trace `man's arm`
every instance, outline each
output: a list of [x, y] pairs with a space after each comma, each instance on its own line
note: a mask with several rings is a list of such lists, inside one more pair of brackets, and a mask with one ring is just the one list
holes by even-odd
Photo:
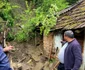
[[79, 70], [80, 67], [82, 63], [82, 57], [81, 46], [80, 45], [76, 45], [74, 46], [73, 47], [73, 53], [75, 57], [75, 62], [74, 66], [72, 70]]

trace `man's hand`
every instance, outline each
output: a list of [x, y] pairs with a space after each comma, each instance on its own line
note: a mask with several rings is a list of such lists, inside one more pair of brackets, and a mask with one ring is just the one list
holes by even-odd
[[7, 52], [12, 50], [13, 48], [13, 46], [8, 46], [2, 50], [5, 52]]

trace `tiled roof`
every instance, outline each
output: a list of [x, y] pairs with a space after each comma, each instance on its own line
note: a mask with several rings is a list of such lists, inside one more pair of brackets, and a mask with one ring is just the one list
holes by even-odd
[[67, 9], [64, 10], [60, 12], [60, 18], [59, 16], [58, 21], [55, 27], [55, 29], [74, 29], [81, 28], [85, 27], [85, 0], [79, 0], [76, 4]]

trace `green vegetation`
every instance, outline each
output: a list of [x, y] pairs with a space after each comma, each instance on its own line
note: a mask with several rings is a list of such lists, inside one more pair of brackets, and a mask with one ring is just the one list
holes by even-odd
[[9, 22], [8, 26], [10, 27], [13, 26], [14, 20], [14, 18], [12, 14], [11, 10], [18, 7], [19, 6], [14, 6], [10, 4], [10, 3], [5, 0], [0, 0], [0, 17], [2, 17], [4, 21], [8, 21]]
[[[42, 34], [47, 35], [52, 27], [55, 25], [56, 25], [56, 23], [58, 15], [58, 11], [59, 11], [67, 7], [68, 5], [67, 6], [68, 3], [64, 1], [66, 0], [59, 0], [61, 1], [53, 0], [42, 0], [44, 1], [40, 0], [32, 0], [31, 2], [30, 0], [30, 4], [27, 3], [29, 3], [27, 0], [26, 3], [27, 10], [24, 11], [24, 16], [23, 14], [19, 17], [22, 19], [19, 19], [23, 22], [20, 24], [21, 29], [19, 31], [20, 33], [24, 33], [24, 34], [26, 38], [25, 39], [23, 35], [23, 40], [25, 40], [31, 36], [32, 38], [33, 34], [33, 33], [37, 27], [38, 28], [40, 29], [40, 34]], [[22, 36], [16, 35], [16, 38], [17, 40], [22, 38], [19, 38]]]
[[[4, 18], [2, 19], [9, 22], [7, 26], [11, 28], [11, 33], [10, 31], [7, 37], [7, 40], [14, 40], [12, 39], [19, 41], [19, 42], [26, 41], [30, 38], [34, 37], [34, 35], [37, 29], [39, 29], [40, 34], [48, 35], [48, 34], [51, 29], [52, 28], [56, 25], [57, 17], [59, 16], [58, 13], [60, 11], [70, 6], [68, 5], [71, 4], [75, 1], [77, 0], [72, 0], [68, 1], [64, 0], [25, 0], [26, 5], [27, 9], [22, 12], [22, 14], [16, 14], [16, 16], [13, 15], [13, 11], [11, 10], [18, 8], [22, 8], [20, 7], [15, 5], [15, 6], [11, 4], [11, 3], [6, 0], [0, 0], [0, 17]], [[16, 28], [18, 30], [13, 30]], [[18, 20], [19, 22], [16, 21]], [[14, 32], [15, 31], [17, 32]]]
[[69, 4], [70, 5], [71, 5], [77, 2], [79, 0], [66, 0]]

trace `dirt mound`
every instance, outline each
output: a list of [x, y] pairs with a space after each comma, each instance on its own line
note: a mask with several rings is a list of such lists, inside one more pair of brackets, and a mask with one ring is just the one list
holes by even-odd
[[24, 43], [26, 42], [22, 43], [18, 43], [14, 42], [10, 43], [14, 46], [14, 49], [11, 54], [12, 58], [12, 63], [11, 64], [14, 69], [15, 70], [51, 70], [53, 66], [53, 62], [52, 64], [46, 56], [44, 56], [43, 51], [43, 47], [42, 43], [44, 42], [37, 41], [37, 44], [34, 44], [34, 42], [32, 40], [31, 43], [26, 43], [28, 42]]

